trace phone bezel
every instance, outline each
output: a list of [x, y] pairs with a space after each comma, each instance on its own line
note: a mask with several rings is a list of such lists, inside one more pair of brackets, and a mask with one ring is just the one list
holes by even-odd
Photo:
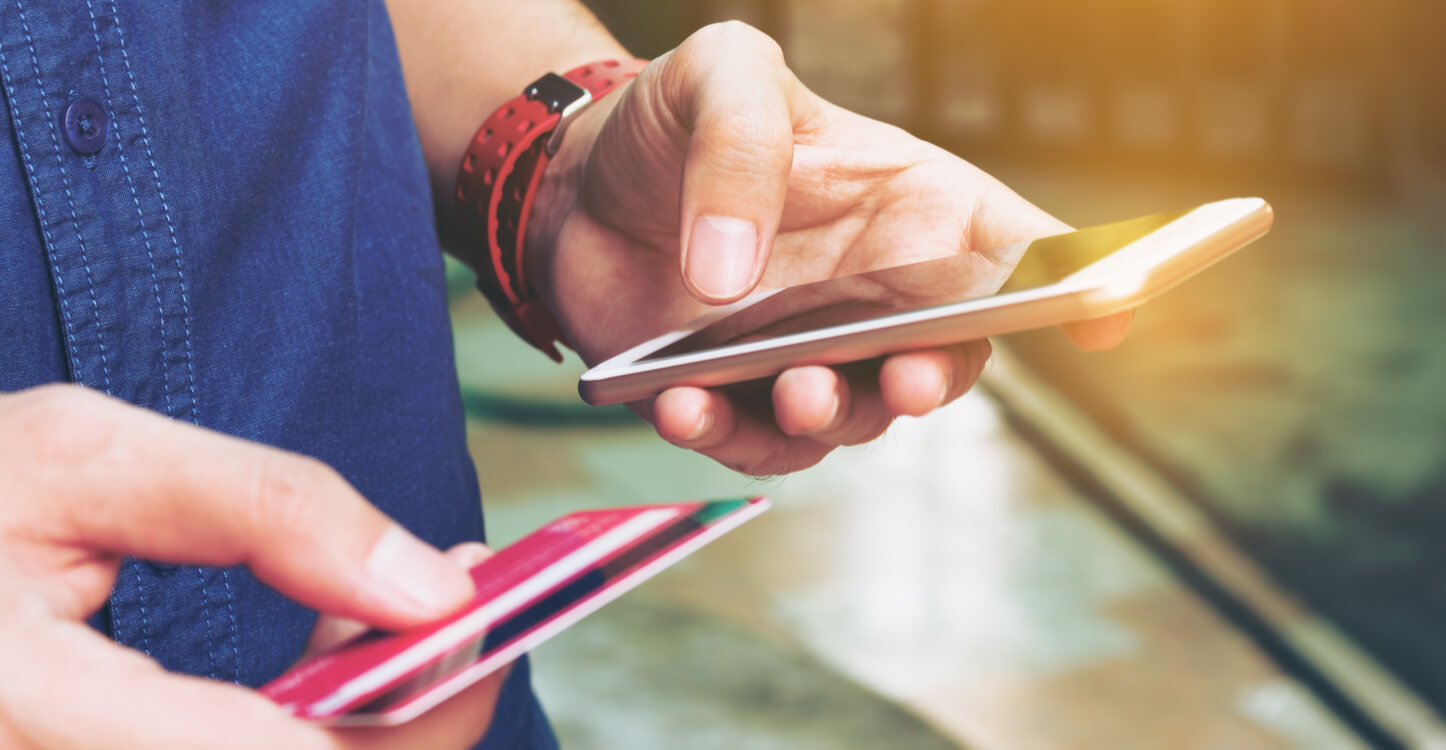
[[587, 370], [579, 381], [579, 393], [585, 401], [595, 406], [644, 399], [674, 385], [712, 387], [766, 377], [793, 366], [842, 364], [896, 352], [918, 350], [1110, 315], [1141, 305], [1265, 234], [1273, 224], [1273, 209], [1262, 198], [1236, 198], [1205, 204], [1115, 251], [1055, 284], [797, 333], [650, 360], [646, 357], [716, 321], [758, 303], [778, 291], [761, 292], [704, 315], [683, 327], [641, 343]]

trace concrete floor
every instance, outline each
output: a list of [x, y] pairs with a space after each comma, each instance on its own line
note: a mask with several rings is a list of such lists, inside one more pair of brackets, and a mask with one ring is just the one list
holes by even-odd
[[[838, 452], [814, 470], [768, 482], [753, 481], [663, 443], [640, 422], [559, 428], [478, 420], [469, 434], [483, 481], [491, 538], [499, 546], [560, 514], [585, 507], [767, 493], [776, 508], [537, 650], [537, 683], [568, 748], [1099, 748], [1353, 748], [1359, 745], [1332, 716], [1067, 484], [1005, 424], [988, 398], [972, 395], [929, 419], [905, 421], [878, 444]], [[512, 340], [478, 300], [459, 304], [456, 317], [460, 368], [469, 387], [525, 397], [569, 412], [578, 363], [559, 368]]]
[[1440, 540], [1446, 531], [1446, 399], [1440, 385], [1446, 381], [1446, 309], [1441, 292], [1446, 224], [1439, 214], [1446, 191], [1282, 184], [1099, 177], [1005, 168], [1007, 181], [1072, 222], [1084, 224], [1237, 194], [1263, 194], [1277, 206], [1276, 229], [1262, 241], [1141, 311], [1129, 340], [1113, 353], [1080, 355], [1047, 331], [1011, 341], [1029, 363], [1121, 440], [1171, 474], [1280, 585], [1341, 628], [1439, 711], [1446, 711], [1446, 590], [1437, 583], [1446, 560]]
[[[1277, 206], [1277, 228], [1267, 239], [1141, 311], [1130, 339], [1116, 352], [1086, 355], [1073, 351], [1055, 331], [1013, 338], [1010, 343], [1025, 361], [1133, 453], [1153, 465], [1311, 617], [1327, 621], [1405, 689], [1375, 690], [1376, 679], [1341, 679], [1391, 705], [1408, 689], [1420, 697], [1433, 725], [1446, 708], [1446, 588], [1439, 584], [1446, 561], [1446, 346], [1446, 305], [1441, 294], [1446, 196], [1438, 128], [1405, 125], [1401, 115], [1440, 107], [1429, 85], [1412, 94], [1433, 59], [1409, 52], [1412, 37], [1430, 38], [1426, 14], [1417, 21], [1422, 32], [1346, 54], [1330, 43], [1323, 65], [1292, 40], [1363, 38], [1396, 22], [1375, 6], [1346, 3], [1327, 15], [1297, 7], [1310, 21], [1270, 30], [1271, 25], [1205, 24], [1206, 3], [1152, 3], [1152, 11], [1189, 6], [1201, 40], [1240, 65], [1211, 85], [1212, 65], [1181, 73], [1157, 43], [1171, 35], [1115, 2], [1089, 12], [1119, 15], [1104, 71], [1073, 57], [1078, 47], [1018, 43], [1026, 28], [1048, 35], [1079, 16], [1017, 19], [1044, 8], [999, 2], [931, 3], [943, 17], [932, 28], [944, 58], [917, 86], [914, 54], [921, 48], [908, 0], [686, 0], [597, 2], [627, 13], [614, 17], [617, 32], [653, 55], [682, 36], [687, 7], [711, 7], [715, 16], [774, 22], [791, 65], [809, 87], [834, 102], [905, 126], [931, 102], [939, 138], [955, 139], [961, 154], [1066, 220], [1082, 227], [1238, 195], [1264, 195]], [[1250, 62], [1257, 37], [1291, 70]], [[1380, 78], [1378, 91], [1351, 88]], [[1141, 59], [1161, 62], [1159, 69], [1140, 70]]]

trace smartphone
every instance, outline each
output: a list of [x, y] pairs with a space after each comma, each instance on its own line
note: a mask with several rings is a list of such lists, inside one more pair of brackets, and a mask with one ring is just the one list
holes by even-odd
[[585, 401], [596, 406], [651, 398], [670, 386], [714, 387], [772, 376], [794, 366], [839, 364], [1106, 316], [1140, 306], [1265, 234], [1273, 224], [1273, 209], [1261, 198], [1238, 198], [982, 251], [971, 252], [756, 294], [712, 312], [681, 328], [643, 343], [591, 368], [582, 376], [578, 390]]

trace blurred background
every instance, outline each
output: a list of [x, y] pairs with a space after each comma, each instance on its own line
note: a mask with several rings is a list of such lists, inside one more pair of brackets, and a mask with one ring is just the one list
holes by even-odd
[[756, 482], [664, 445], [626, 412], [582, 408], [574, 391], [579, 362], [558, 369], [504, 331], [454, 268], [458, 351], [493, 538], [505, 543], [558, 514], [585, 507], [711, 495], [770, 494], [776, 509], [538, 650], [538, 684], [568, 747], [1243, 748], [1446, 747], [1446, 332], [1446, 96], [1446, 7], [1425, 0], [596, 0], [588, 3], [637, 55], [656, 56], [708, 21], [741, 18], [775, 35], [801, 79], [820, 95], [949, 147], [1072, 224], [1093, 225], [1238, 195], [1263, 195], [1277, 207], [1276, 229], [1261, 242], [1140, 311], [1128, 342], [1111, 353], [1079, 354], [1053, 331], [1004, 338], [980, 389], [938, 416], [901, 424], [879, 444], [842, 452], [800, 476]]

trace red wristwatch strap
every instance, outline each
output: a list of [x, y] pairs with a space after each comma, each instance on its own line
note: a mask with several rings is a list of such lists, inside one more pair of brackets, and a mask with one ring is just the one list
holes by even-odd
[[[526, 281], [523, 260], [527, 227], [543, 173], [550, 160], [548, 145], [565, 114], [539, 91], [556, 77], [546, 76], [488, 117], [469, 144], [459, 171], [456, 195], [460, 224], [478, 280], [478, 287], [513, 331], [558, 362], [562, 359], [554, 344], [567, 341], [551, 313], [536, 299]], [[594, 102], [635, 77], [647, 61], [604, 61], [570, 70], [562, 77], [588, 92]]]

